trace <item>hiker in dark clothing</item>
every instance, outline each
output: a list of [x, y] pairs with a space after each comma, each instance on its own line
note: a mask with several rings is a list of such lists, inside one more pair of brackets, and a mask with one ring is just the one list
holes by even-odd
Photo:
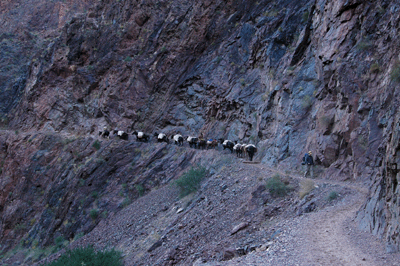
[[305, 177], [308, 175], [306, 174], [310, 174], [310, 177], [313, 178], [313, 167], [314, 163], [313, 161], [312, 152], [310, 151], [304, 155], [303, 160], [303, 165], [306, 165], [306, 170], [304, 174], [304, 178]]

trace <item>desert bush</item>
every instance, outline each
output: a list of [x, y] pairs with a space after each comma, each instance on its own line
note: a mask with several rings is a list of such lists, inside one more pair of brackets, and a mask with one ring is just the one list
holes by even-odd
[[299, 196], [301, 199], [305, 196], [309, 194], [315, 187], [314, 181], [313, 181], [309, 179], [303, 179], [302, 181], [301, 179], [300, 185]]
[[55, 246], [53, 248], [52, 252], [56, 252], [60, 250], [69, 243], [68, 242], [63, 236], [59, 236], [55, 238], [54, 241]]
[[137, 184], [134, 186], [139, 195], [139, 196], [143, 196], [145, 191], [145, 189], [143, 185], [141, 184]]
[[97, 191], [93, 191], [91, 194], [91, 197], [95, 199], [97, 199], [99, 197], [99, 193]]
[[189, 171], [185, 173], [178, 179], [177, 179], [175, 183], [178, 187], [180, 191], [180, 197], [183, 197], [191, 193], [196, 191], [200, 187], [200, 183], [204, 177], [205, 177], [207, 172], [205, 168], [204, 167], [200, 167], [194, 168], [192, 167]]
[[331, 191], [333, 192], [330, 192], [328, 196], [328, 200], [331, 201], [335, 199], [339, 196], [337, 192], [335, 191]]
[[391, 71], [390, 76], [391, 80], [395, 81], [396, 82], [400, 82], [400, 63], [396, 63], [393, 67], [393, 69]]
[[310, 15], [308, 10], [302, 14], [302, 23], [306, 23], [308, 21], [309, 15]]
[[96, 149], [97, 150], [99, 150], [101, 147], [101, 143], [97, 140], [93, 143], [92, 147]]
[[264, 16], [269, 17], [275, 17], [279, 14], [279, 10], [277, 9], [272, 9], [274, 10], [270, 10], [266, 12], [264, 12]]
[[122, 208], [123, 206], [123, 208], [131, 204], [131, 199], [129, 197], [125, 197], [121, 205]]
[[73, 241], [75, 241], [79, 239], [84, 236], [84, 233], [82, 232], [80, 232], [74, 236]]
[[279, 197], [287, 195], [288, 189], [287, 185], [283, 182], [282, 181], [278, 173], [271, 178], [266, 181], [266, 187], [271, 195], [275, 197]]
[[83, 247], [77, 248], [73, 250], [67, 250], [65, 254], [61, 256], [58, 260], [46, 264], [42, 264], [42, 266], [80, 266], [84, 265], [99, 266], [121, 266], [123, 265], [121, 252], [112, 249], [108, 251], [95, 251], [91, 245], [87, 247]]
[[92, 219], [95, 220], [98, 218], [99, 214], [99, 210], [97, 209], [91, 209], [89, 214]]

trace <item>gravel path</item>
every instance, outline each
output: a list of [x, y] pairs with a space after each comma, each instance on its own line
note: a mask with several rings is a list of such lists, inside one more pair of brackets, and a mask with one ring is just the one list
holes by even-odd
[[280, 222], [276, 227], [277, 234], [274, 239], [263, 247], [245, 256], [236, 258], [232, 260], [224, 262], [215, 262], [203, 263], [197, 262], [193, 265], [215, 266], [230, 265], [234, 266], [253, 265], [271, 265], [290, 266], [297, 265], [304, 266], [340, 265], [385, 266], [396, 266], [400, 265], [400, 254], [386, 254], [385, 249], [384, 242], [369, 233], [361, 231], [357, 226], [354, 218], [361, 205], [365, 201], [367, 190], [357, 184], [351, 184], [344, 182], [335, 182], [320, 180], [315, 180], [317, 184], [330, 183], [340, 184], [355, 191], [353, 195], [348, 195], [335, 205], [316, 212], [312, 212], [292, 219]]

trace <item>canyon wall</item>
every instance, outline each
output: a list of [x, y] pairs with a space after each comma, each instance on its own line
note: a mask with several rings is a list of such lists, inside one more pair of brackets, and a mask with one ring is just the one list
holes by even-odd
[[[394, 1], [333, 1], [329, 0], [275, 1], [197, 1], [193, 4], [182, 1], [121, 1], [86, 2], [87, 10], [66, 20], [54, 15], [52, 35], [43, 49], [37, 49], [35, 55], [18, 76], [22, 81], [16, 85], [6, 77], [6, 88], [12, 96], [1, 99], [3, 115], [7, 120], [6, 129], [12, 130], [3, 136], [2, 197], [2, 237], [11, 233], [23, 215], [31, 219], [31, 227], [41, 227], [40, 232], [54, 232], [62, 226], [67, 210], [75, 201], [71, 199], [68, 206], [60, 206], [51, 199], [52, 187], [68, 175], [73, 181], [77, 172], [94, 178], [93, 171], [82, 167], [93, 162], [85, 162], [84, 157], [97, 158], [92, 146], [98, 133], [104, 127], [128, 131], [143, 130], [147, 132], [162, 131], [168, 134], [179, 133], [185, 135], [202, 134], [208, 138], [227, 138], [241, 142], [258, 144], [257, 159], [269, 165], [298, 172], [303, 154], [311, 149], [317, 164], [316, 171], [321, 178], [362, 181], [371, 185], [370, 197], [357, 215], [360, 226], [386, 239], [391, 252], [400, 248], [399, 231], [398, 175], [397, 164], [399, 147], [399, 103], [400, 61], [398, 54], [399, 5]], [[32, 179], [40, 176], [41, 180], [36, 186], [43, 189], [37, 212], [25, 214], [17, 211], [33, 197], [15, 200]], [[48, 174], [38, 176], [26, 170], [38, 165], [34, 155], [43, 150], [49, 152], [52, 164], [46, 170]], [[72, 133], [74, 143], [67, 158], [62, 147], [51, 146], [44, 136], [65, 136]], [[49, 215], [46, 211], [48, 202], [59, 212], [57, 223], [50, 226], [44, 222]], [[58, 162], [80, 161], [78, 171], [66, 168], [59, 174]], [[16, 167], [9, 154], [18, 150], [22, 165]], [[84, 228], [85, 233], [93, 226], [75, 223], [72, 232]], [[83, 158], [73, 154], [75, 149], [89, 150]], [[32, 138], [38, 131], [43, 139], [34, 146]], [[185, 155], [173, 172], [180, 172], [183, 161], [192, 155]], [[110, 163], [100, 172], [117, 171]], [[66, 198], [69, 193], [64, 185], [60, 191]], [[46, 160], [46, 153], [41, 152], [39, 159]], [[76, 141], [84, 137], [82, 148]], [[71, 2], [61, 4], [68, 7]], [[94, 165], [105, 163], [101, 160]]]

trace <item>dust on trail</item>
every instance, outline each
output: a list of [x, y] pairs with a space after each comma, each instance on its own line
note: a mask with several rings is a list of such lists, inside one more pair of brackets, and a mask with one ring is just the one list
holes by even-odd
[[306, 254], [305, 261], [310, 263], [310, 265], [379, 265], [371, 255], [370, 253], [364, 253], [362, 249], [354, 244], [351, 240], [351, 232], [352, 228], [348, 226], [356, 215], [356, 211], [361, 207], [363, 197], [360, 195], [353, 195], [346, 200], [340, 203], [332, 208], [328, 208], [315, 214], [311, 214], [309, 218], [304, 220], [304, 242], [303, 247], [309, 248], [302, 248], [303, 254]]
[[[224, 265], [240, 266], [247, 265], [270, 265], [291, 266], [296, 265], [305, 266], [344, 265], [353, 266], [357, 265], [364, 266], [400, 266], [400, 254], [386, 254], [384, 242], [369, 233], [361, 231], [354, 220], [356, 214], [366, 199], [368, 190], [363, 184], [356, 182], [323, 180], [319, 179], [313, 179], [316, 185], [331, 184], [339, 185], [352, 190], [353, 194], [347, 195], [335, 205], [318, 211], [309, 213], [281, 222], [276, 226], [278, 234], [267, 246], [266, 250], [259, 250], [252, 252], [245, 256], [235, 258], [229, 261], [202, 263], [198, 261], [194, 265], [198, 266], [203, 265], [211, 266]], [[252, 166], [283, 174], [281, 171], [261, 164], [251, 164]], [[302, 179], [299, 175], [289, 175], [293, 178]]]

